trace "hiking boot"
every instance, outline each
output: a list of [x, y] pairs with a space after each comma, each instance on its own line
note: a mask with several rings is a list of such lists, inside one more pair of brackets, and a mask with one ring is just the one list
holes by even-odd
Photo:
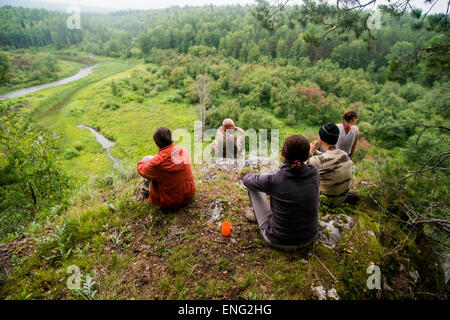
[[244, 215], [247, 220], [253, 223], [257, 223], [257, 220], [255, 215], [253, 209], [249, 208], [247, 209], [245, 209]]
[[140, 190], [140, 195], [143, 200], [148, 200], [150, 193], [150, 180], [145, 180], [142, 184]]
[[351, 204], [352, 205], [356, 205], [360, 199], [356, 194], [349, 192], [347, 197], [345, 201], [343, 202]]

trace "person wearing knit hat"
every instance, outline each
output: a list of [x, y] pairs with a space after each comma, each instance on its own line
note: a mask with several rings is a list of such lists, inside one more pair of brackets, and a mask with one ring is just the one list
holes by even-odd
[[[307, 162], [315, 167], [319, 170], [320, 187], [320, 191], [331, 200], [332, 205], [337, 205], [343, 202], [355, 203], [353, 201], [357, 196], [348, 192], [352, 178], [352, 169], [353, 163], [346, 152], [336, 148], [336, 144], [339, 137], [339, 129], [336, 124], [325, 124], [320, 129], [318, 139], [310, 143], [310, 158]], [[320, 143], [323, 152], [316, 150]]]
[[331, 146], [335, 146], [337, 142], [339, 137], [339, 129], [336, 124], [325, 124], [320, 128], [319, 132], [319, 136], [321, 140]]

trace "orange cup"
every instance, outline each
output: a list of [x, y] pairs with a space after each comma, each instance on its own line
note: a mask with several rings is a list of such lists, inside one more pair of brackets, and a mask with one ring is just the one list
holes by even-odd
[[225, 236], [230, 236], [231, 230], [231, 223], [227, 221], [225, 221], [222, 223], [221, 232], [222, 230], [222, 235]]

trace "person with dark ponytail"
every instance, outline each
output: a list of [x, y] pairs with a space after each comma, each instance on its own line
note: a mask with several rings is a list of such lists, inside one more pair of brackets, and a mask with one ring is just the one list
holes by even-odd
[[[283, 163], [280, 169], [270, 174], [259, 174], [253, 173], [245, 175], [243, 182], [248, 189], [249, 197], [254, 211], [245, 212], [246, 218], [250, 221], [258, 223], [262, 236], [268, 244], [276, 248], [287, 250], [294, 250], [311, 244], [318, 235], [319, 184], [319, 172], [314, 166], [304, 163], [309, 159], [310, 145], [307, 139], [301, 135], [294, 135], [287, 138], [281, 151]], [[266, 195], [271, 196], [269, 201]]]

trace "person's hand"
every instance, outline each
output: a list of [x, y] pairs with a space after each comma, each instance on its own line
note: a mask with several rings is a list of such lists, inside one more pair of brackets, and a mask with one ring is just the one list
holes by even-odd
[[153, 158], [155, 157], [150, 155], [148, 156], [146, 156], [142, 159], [146, 162], [144, 163], [147, 163]]
[[316, 150], [318, 146], [318, 142], [319, 141], [315, 140], [311, 142], [310, 145], [310, 154], [314, 154], [314, 153]]

